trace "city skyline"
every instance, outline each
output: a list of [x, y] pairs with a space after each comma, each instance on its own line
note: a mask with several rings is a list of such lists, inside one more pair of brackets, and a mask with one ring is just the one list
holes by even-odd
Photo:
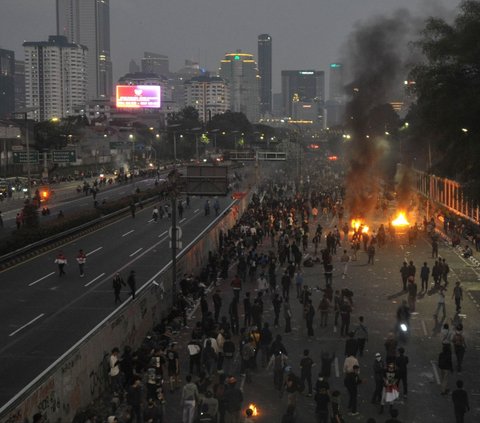
[[[276, 41], [273, 50], [273, 92], [280, 92], [280, 74], [282, 70], [295, 69], [313, 69], [327, 71], [329, 63], [342, 60], [341, 50], [356, 22], [366, 20], [380, 13], [390, 14], [399, 7], [407, 8], [419, 16], [446, 16], [459, 4], [459, 0], [446, 0], [426, 2], [419, 0], [362, 0], [353, 3], [345, 1], [332, 2], [325, 0], [302, 0], [294, 4], [285, 0], [262, 0], [254, 15], [248, 12], [258, 3], [251, 0], [238, 4], [232, 1], [210, 0], [207, 8], [203, 2], [192, 3], [185, 0], [164, 4], [149, 0], [135, 1], [117, 0], [110, 5], [111, 45], [114, 74], [114, 81], [127, 72], [130, 60], [135, 59], [139, 63], [144, 51], [152, 51], [169, 56], [172, 70], [180, 68], [185, 59], [193, 59], [209, 70], [218, 71], [218, 64], [225, 53], [241, 49], [255, 54], [257, 49], [257, 35], [268, 32]], [[46, 40], [48, 36], [56, 33], [55, 0], [36, 2], [20, 0], [13, 3], [4, 2], [0, 28], [0, 48], [14, 50], [18, 59], [23, 58], [22, 43], [26, 41]]]

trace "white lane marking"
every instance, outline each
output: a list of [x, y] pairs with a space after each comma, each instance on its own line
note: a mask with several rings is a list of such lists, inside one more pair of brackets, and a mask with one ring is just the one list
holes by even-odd
[[147, 223], [150, 223], [155, 220], [153, 218], [149, 220], [148, 219]]
[[54, 274], [56, 273], [54, 272], [52, 272], [47, 275], [29, 284], [28, 286], [32, 286], [45, 279]]
[[142, 249], [143, 251], [143, 247], [140, 248], [131, 254], [129, 256], [131, 257], [135, 255], [141, 251]]
[[338, 378], [340, 375], [339, 370], [339, 366], [338, 357], [335, 357], [334, 363], [335, 373], [336, 377]]
[[87, 287], [105, 275], [105, 273], [103, 273], [101, 274], [83, 286], [86, 287]]
[[193, 213], [197, 213], [199, 210], [199, 209], [197, 209], [193, 211], [195, 212]]
[[102, 249], [103, 249], [103, 247], [100, 247], [96, 248], [96, 249], [92, 251], [87, 253], [86, 256], [88, 256]]
[[241, 383], [239, 389], [243, 392], [245, 380], [246, 380], [246, 376], [245, 375], [240, 377], [242, 377]]
[[14, 336], [14, 335], [22, 330], [36, 321], [44, 316], [44, 313], [42, 313], [36, 317], [29, 322], [19, 328], [13, 332], [9, 334], [9, 337]]
[[122, 237], [124, 237], [128, 235], [133, 232], [134, 232], [134, 230], [130, 230], [132, 231], [129, 231], [123, 234]]
[[425, 322], [424, 320], [421, 321], [423, 330], [425, 336], [429, 335], [428, 334]]
[[440, 379], [436, 365], [437, 364], [433, 361], [431, 361], [431, 366], [432, 364], [433, 371], [437, 384], [440, 385]]
[[187, 218], [182, 218], [184, 219], [181, 219], [179, 223], [183, 223], [186, 219]]
[[161, 234], [157, 236], [160, 238], [168, 233], [168, 231], [166, 231]]

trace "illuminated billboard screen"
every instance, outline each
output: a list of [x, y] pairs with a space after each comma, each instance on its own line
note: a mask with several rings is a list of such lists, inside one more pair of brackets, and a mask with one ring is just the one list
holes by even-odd
[[116, 85], [116, 108], [160, 108], [161, 106], [161, 93], [160, 86], [142, 85]]

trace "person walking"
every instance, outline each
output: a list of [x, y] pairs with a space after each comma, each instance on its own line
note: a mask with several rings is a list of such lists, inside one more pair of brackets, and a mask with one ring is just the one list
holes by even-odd
[[409, 276], [408, 281], [407, 292], [408, 290], [408, 305], [410, 309], [410, 312], [415, 312], [416, 303], [418, 287], [415, 281], [413, 276]]
[[330, 303], [327, 297], [324, 295], [319, 305], [318, 309], [320, 312], [320, 327], [327, 327], [328, 321], [328, 316], [330, 307]]
[[143, 391], [141, 379], [139, 376], [135, 376], [133, 380], [133, 384], [128, 388], [127, 393], [127, 402], [130, 407], [131, 411], [132, 422], [135, 421], [135, 423], [142, 423], [142, 409], [141, 411], [142, 403]]
[[252, 314], [251, 313], [252, 306], [250, 298], [250, 292], [246, 292], [245, 294], [245, 298], [243, 299], [244, 315], [244, 326], [246, 327], [250, 326], [252, 318]]
[[196, 405], [199, 399], [199, 394], [198, 389], [196, 384], [192, 382], [192, 377], [190, 374], [186, 376], [186, 383], [183, 388], [181, 396], [182, 414], [182, 423], [193, 423], [195, 419], [196, 415], [195, 411]]
[[445, 284], [444, 287], [446, 288], [448, 284], [448, 276], [450, 269], [448, 263], [447, 263], [445, 258], [442, 258], [442, 278]]
[[405, 350], [402, 346], [398, 350], [399, 355], [397, 356], [395, 364], [396, 364], [398, 380], [398, 386], [402, 382], [403, 390], [403, 396], [406, 400], [408, 392], [407, 369], [409, 361], [408, 356], [405, 355]]
[[355, 339], [355, 334], [353, 331], [348, 333], [348, 338], [345, 342], [345, 357], [352, 356], [356, 357], [357, 356], [358, 348], [358, 342], [356, 338]]
[[381, 402], [380, 413], [381, 414], [383, 413], [385, 404], [389, 405], [390, 410], [392, 410], [394, 401], [399, 397], [398, 384], [398, 377], [395, 368], [395, 364], [392, 362], [387, 364], [387, 368], [384, 375], [384, 383]]
[[234, 296], [229, 306], [229, 310], [230, 324], [233, 335], [238, 335], [239, 329], [239, 324], [238, 303], [238, 297]]
[[359, 414], [357, 410], [358, 385], [362, 383], [359, 374], [359, 365], [354, 365], [352, 372], [346, 374], [344, 381], [344, 386], [346, 387], [349, 394], [349, 399], [348, 408], [350, 411], [348, 414], [352, 416], [355, 416]]
[[305, 382], [307, 382], [308, 388], [308, 392], [307, 396], [312, 398], [312, 391], [313, 393], [312, 384], [312, 368], [315, 364], [309, 355], [309, 350], [305, 349], [303, 353], [303, 357], [300, 362], [301, 375], [300, 378], [300, 385], [305, 387]]
[[136, 290], [136, 282], [135, 271], [133, 270], [131, 270], [129, 275], [127, 279], [127, 283], [129, 287], [131, 292], [132, 300], [136, 299], [135, 298]]
[[371, 264], [374, 265], [375, 251], [375, 247], [373, 243], [370, 243], [370, 244], [367, 249], [368, 260], [367, 264]]
[[224, 393], [225, 413], [225, 423], [240, 423], [241, 419], [241, 411], [243, 400], [243, 396], [242, 392], [236, 385], [236, 378], [233, 376], [227, 379], [228, 385]]
[[315, 313], [315, 309], [314, 308], [311, 300], [308, 300], [307, 304], [305, 304], [304, 309], [304, 314], [306, 322], [307, 332], [309, 339], [311, 339], [314, 335], [313, 322]]
[[78, 264], [79, 268], [80, 277], [84, 277], [84, 268], [86, 261], [86, 255], [83, 250], [84, 249], [80, 249], [76, 259]]
[[463, 291], [459, 281], [457, 281], [453, 290], [452, 297], [455, 301], [456, 309], [457, 313], [460, 312], [461, 308], [461, 303], [463, 300]]
[[56, 257], [55, 262], [57, 264], [59, 273], [59, 277], [60, 277], [66, 274], [64, 270], [66, 263], [67, 265], [67, 260], [65, 256], [62, 251], [59, 251], [59, 252]]
[[450, 344], [443, 344], [442, 351], [439, 355], [438, 362], [438, 366], [441, 372], [440, 378], [441, 382], [442, 391], [441, 392], [442, 395], [447, 395], [449, 391], [448, 386], [449, 376], [453, 369], [452, 357], [451, 346]]
[[384, 375], [386, 370], [385, 365], [380, 353], [375, 353], [375, 360], [373, 364], [373, 368], [374, 376], [375, 387], [371, 402], [373, 404], [377, 404], [381, 402], [382, 397], [382, 393], [384, 385]]
[[126, 286], [126, 285], [123, 279], [118, 272], [116, 272], [113, 278], [113, 286], [114, 294], [115, 304], [121, 303], [120, 295], [122, 287], [122, 286]]
[[292, 331], [291, 326], [291, 319], [292, 315], [290, 305], [288, 301], [288, 298], [286, 298], [283, 303], [284, 310], [285, 328], [285, 333], [289, 333]]
[[[343, 265], [343, 270], [342, 277], [344, 280], [347, 275], [348, 267], [350, 261], [350, 257], [347, 252], [348, 251], [344, 249], [343, 251], [343, 255], [342, 255], [340, 260]], [[347, 233], [348, 235], [348, 232]]]
[[344, 299], [340, 306], [341, 327], [340, 334], [342, 337], [347, 335], [349, 331], [350, 320], [351, 316], [352, 308], [348, 300]]
[[363, 316], [359, 316], [358, 321], [359, 319], [359, 322], [354, 331], [355, 337], [357, 341], [358, 352], [360, 357], [362, 357], [364, 352], [365, 346], [368, 341], [368, 329], [364, 322], [364, 318]]
[[422, 267], [420, 271], [421, 285], [421, 292], [428, 291], [428, 282], [430, 273], [430, 269], [427, 264], [427, 262], [424, 262]]
[[462, 380], [457, 380], [456, 384], [456, 388], [452, 393], [452, 399], [454, 406], [454, 411], [456, 423], [464, 423], [464, 416], [467, 411], [470, 411], [469, 401], [467, 392], [463, 389], [464, 385]]
[[218, 323], [219, 317], [220, 312], [222, 304], [222, 298], [220, 294], [221, 290], [217, 289], [216, 290], [212, 297], [214, 308], [214, 319], [216, 323]]
[[466, 349], [466, 344], [465, 339], [463, 333], [463, 325], [459, 324], [456, 328], [454, 334], [452, 338], [452, 343], [453, 345], [457, 363], [457, 371], [460, 372], [462, 371], [462, 366], [465, 353]]
[[434, 237], [433, 236], [431, 245], [432, 247], [432, 259], [435, 258], [435, 259], [438, 258], [438, 241], [436, 237]]
[[282, 299], [278, 293], [276, 293], [272, 300], [272, 302], [274, 313], [274, 326], [276, 329], [279, 325], [279, 321], [282, 303]]
[[445, 289], [444, 287], [440, 287], [438, 293], [437, 307], [435, 312], [434, 315], [435, 319], [438, 319], [439, 313], [441, 309], [443, 314], [443, 318], [444, 320], [446, 315], [445, 300]]
[[401, 268], [400, 267], [400, 271], [402, 282], [403, 291], [407, 291], [407, 284], [408, 276], [409, 272], [407, 263], [408, 262], [404, 261]]

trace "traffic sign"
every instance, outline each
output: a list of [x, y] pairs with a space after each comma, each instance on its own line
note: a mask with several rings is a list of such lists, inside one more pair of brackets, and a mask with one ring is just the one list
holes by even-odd
[[38, 151], [30, 151], [29, 153], [29, 157], [27, 156], [27, 152], [25, 151], [14, 151], [12, 152], [13, 158], [13, 162], [16, 164], [28, 164], [26, 163], [34, 164], [38, 164], [39, 162], [39, 155]]
[[57, 163], [71, 163], [76, 161], [76, 154], [75, 150], [53, 150], [52, 153], [52, 162]]
[[111, 141], [113, 142], [109, 142], [109, 148], [112, 149], [126, 149], [131, 148], [131, 146], [128, 142], [120, 141]]
[[[182, 232], [181, 227], [177, 226], [176, 227], [176, 237], [177, 241], [182, 239]], [[169, 238], [172, 239], [172, 237], [173, 227], [170, 227], [169, 230], [168, 235], [169, 233]]]

